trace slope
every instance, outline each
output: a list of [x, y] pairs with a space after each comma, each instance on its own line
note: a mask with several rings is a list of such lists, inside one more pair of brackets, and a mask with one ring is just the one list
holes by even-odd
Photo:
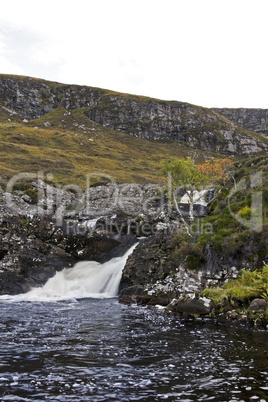
[[121, 133], [125, 133], [131, 136], [147, 139], [152, 141], [159, 140], [163, 142], [171, 140], [184, 144], [192, 148], [217, 152], [227, 155], [246, 154], [268, 150], [268, 139], [236, 124], [212, 110], [182, 102], [171, 102], [126, 94], [119, 93], [102, 89], [75, 85], [68, 85], [25, 77], [0, 75], [0, 100], [3, 105], [11, 108], [26, 118], [36, 119], [60, 107], [70, 111], [81, 108], [87, 108], [84, 112], [92, 121]]
[[[53, 175], [53, 181], [57, 184], [76, 184], [84, 188], [86, 184], [87, 176], [92, 174], [91, 183], [98, 183], [110, 181], [110, 176], [118, 182], [161, 183], [162, 179], [158, 174], [160, 160], [175, 157], [183, 157], [195, 154], [195, 150], [183, 144], [170, 140], [165, 143], [158, 141], [150, 141], [140, 138], [135, 138], [124, 133], [120, 133], [91, 121], [84, 113], [88, 110], [82, 108], [66, 112], [65, 108], [60, 107], [37, 119], [27, 120], [10, 109], [0, 106], [0, 174], [2, 178], [2, 187], [14, 175], [21, 172], [37, 173], [41, 171], [45, 175]], [[211, 151], [199, 153], [198, 160], [203, 161], [204, 157], [212, 155]]]

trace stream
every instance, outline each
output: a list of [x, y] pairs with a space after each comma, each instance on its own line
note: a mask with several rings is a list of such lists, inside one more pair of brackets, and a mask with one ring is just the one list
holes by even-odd
[[1, 401], [163, 401], [266, 401], [268, 393], [268, 352], [267, 332], [250, 328], [225, 326], [206, 320], [182, 321], [171, 317], [164, 316], [162, 312], [142, 307], [119, 304], [117, 298], [84, 298], [53, 301], [0, 301], [1, 316], [0, 325], [0, 389]]

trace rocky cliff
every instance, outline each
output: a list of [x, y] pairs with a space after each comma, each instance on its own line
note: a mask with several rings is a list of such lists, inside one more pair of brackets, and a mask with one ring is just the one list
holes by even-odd
[[208, 109], [180, 102], [168, 102], [153, 100], [152, 99], [141, 102], [134, 98], [130, 98], [126, 99], [119, 96], [111, 96], [105, 98], [99, 103], [89, 109], [86, 113], [91, 119], [101, 124], [120, 132], [126, 132], [131, 135], [137, 137], [141, 137], [150, 140], [160, 140], [164, 141], [173, 140], [187, 145], [193, 148], [207, 150], [229, 155], [257, 152], [266, 149], [266, 145], [261, 145], [262, 139], [252, 137], [251, 133], [245, 129], [227, 120], [221, 116]]
[[213, 110], [218, 113], [230, 120], [240, 125], [258, 133], [267, 136], [268, 134], [268, 109], [261, 109], [239, 108], [214, 108]]
[[232, 122], [213, 110], [181, 102], [171, 102], [124, 94], [90, 87], [73, 85], [66, 85], [24, 77], [6, 76], [0, 75], [0, 101], [3, 106], [10, 108], [28, 119], [35, 119], [48, 113], [61, 106], [68, 110], [84, 108], [84, 113], [90, 120], [117, 131], [149, 140], [159, 140], [166, 142], [173, 140], [193, 148], [216, 152], [229, 155], [238, 154], [247, 154], [268, 150], [267, 142], [260, 136]]

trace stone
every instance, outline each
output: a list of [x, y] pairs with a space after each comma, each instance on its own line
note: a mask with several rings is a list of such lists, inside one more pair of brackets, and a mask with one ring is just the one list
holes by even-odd
[[156, 233], [155, 236], [151, 236], [146, 239], [141, 240], [140, 244], [136, 247], [132, 254], [128, 259], [122, 274], [122, 279], [120, 285], [120, 292], [126, 288], [135, 286], [139, 285], [144, 287], [149, 284], [154, 284], [158, 280], [167, 277], [170, 272], [175, 269], [176, 265], [171, 259], [163, 259], [163, 257], [169, 256], [171, 251], [170, 246], [170, 237], [168, 234], [161, 231]]
[[29, 204], [33, 203], [32, 202], [32, 201], [31, 197], [26, 194], [24, 194], [21, 198], [21, 199]]
[[191, 300], [181, 301], [180, 300], [174, 305], [172, 305], [171, 311], [178, 313], [182, 313], [180, 314], [186, 313], [190, 315], [197, 315], [195, 314], [202, 315], [208, 315], [212, 310], [212, 302], [210, 301], [205, 300], [202, 298], [199, 299], [195, 298]]
[[259, 312], [257, 313], [263, 312], [265, 311], [268, 305], [268, 301], [264, 299], [259, 298], [255, 298], [250, 304], [248, 308], [250, 310], [253, 312]]
[[226, 314], [226, 318], [229, 320], [234, 320], [238, 318], [238, 313], [234, 310], [230, 310], [232, 311], [228, 311]]

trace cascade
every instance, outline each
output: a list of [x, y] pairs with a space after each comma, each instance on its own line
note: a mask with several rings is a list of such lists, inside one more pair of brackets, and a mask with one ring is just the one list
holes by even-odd
[[122, 272], [128, 257], [131, 254], [138, 243], [136, 243], [121, 257], [114, 258], [102, 264], [95, 261], [85, 261], [79, 262], [71, 268], [66, 268], [56, 273], [53, 277], [49, 279], [43, 287], [38, 288], [34, 288], [27, 293], [13, 296], [7, 295], [0, 296], [0, 300], [19, 302], [22, 301], [52, 301], [69, 299], [90, 298], [107, 298], [117, 296], [120, 282], [122, 276]]

